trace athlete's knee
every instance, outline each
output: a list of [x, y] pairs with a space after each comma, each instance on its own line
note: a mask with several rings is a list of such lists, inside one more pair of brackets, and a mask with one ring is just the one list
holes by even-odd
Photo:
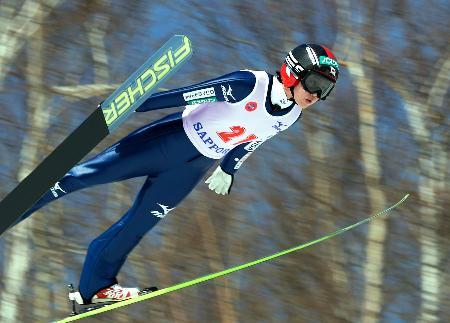
[[64, 179], [60, 180], [65, 183], [68, 187], [67, 188], [70, 192], [84, 188], [90, 186], [89, 179], [90, 178], [92, 174], [92, 170], [91, 170], [87, 168], [82, 165], [78, 165], [74, 167], [62, 178]]

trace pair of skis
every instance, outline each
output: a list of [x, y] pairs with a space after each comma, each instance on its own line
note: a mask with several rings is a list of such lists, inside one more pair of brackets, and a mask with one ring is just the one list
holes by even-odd
[[403, 198], [391, 206], [365, 219], [319, 238], [300, 245], [254, 261], [201, 277], [192, 280], [159, 290], [149, 292], [134, 298], [106, 305], [99, 305], [100, 307], [75, 315], [68, 317], [56, 322], [61, 323], [70, 322], [92, 316], [109, 311], [135, 303], [153, 298], [188, 287], [207, 281], [230, 274], [234, 272], [248, 268], [274, 259], [282, 256], [305, 248], [319, 243], [341, 234], [373, 220], [378, 217], [387, 213], [401, 204], [410, 196], [407, 193]]

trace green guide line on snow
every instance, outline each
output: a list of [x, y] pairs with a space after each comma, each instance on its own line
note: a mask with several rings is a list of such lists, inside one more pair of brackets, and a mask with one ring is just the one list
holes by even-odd
[[169, 287], [163, 289], [110, 305], [87, 312], [66, 318], [57, 322], [57, 323], [70, 322], [92, 316], [145, 300], [175, 291], [226, 275], [244, 269], [257, 265], [282, 256], [305, 248], [316, 244], [350, 230], [362, 224], [369, 222], [382, 215], [387, 213], [401, 204], [410, 196], [407, 193], [403, 198], [393, 205], [380, 212], [354, 224], [347, 226], [327, 235], [303, 244], [257, 260], [221, 271]]

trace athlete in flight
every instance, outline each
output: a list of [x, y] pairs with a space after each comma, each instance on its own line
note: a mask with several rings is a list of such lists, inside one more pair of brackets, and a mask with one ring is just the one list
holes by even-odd
[[140, 112], [182, 106], [187, 106], [183, 112], [171, 114], [162, 119], [136, 130], [94, 157], [73, 167], [65, 176], [16, 222], [20, 222], [48, 203], [77, 190], [97, 185], [143, 176], [147, 178], [130, 209], [113, 225], [90, 243], [79, 283], [79, 291], [74, 293], [74, 299], [80, 304], [86, 304], [119, 301], [139, 295], [140, 289], [119, 286], [116, 277], [127, 257], [143, 236], [180, 203], [191, 191], [218, 159], [222, 159], [220, 164], [206, 181], [212, 191], [224, 195], [229, 193], [235, 173], [252, 152], [266, 140], [289, 127], [300, 118], [303, 109], [328, 96], [334, 88], [339, 72], [339, 66], [335, 57], [328, 48], [315, 44], [303, 44], [290, 51], [276, 76], [263, 71], [240, 70], [199, 84], [154, 94], [135, 111]]

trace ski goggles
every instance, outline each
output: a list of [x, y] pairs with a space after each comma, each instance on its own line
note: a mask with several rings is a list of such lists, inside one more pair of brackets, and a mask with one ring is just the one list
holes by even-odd
[[301, 82], [303, 86], [306, 91], [312, 94], [317, 94], [320, 99], [323, 100], [327, 97], [335, 86], [335, 82], [323, 75], [318, 72], [312, 70], [308, 70], [301, 78]]

